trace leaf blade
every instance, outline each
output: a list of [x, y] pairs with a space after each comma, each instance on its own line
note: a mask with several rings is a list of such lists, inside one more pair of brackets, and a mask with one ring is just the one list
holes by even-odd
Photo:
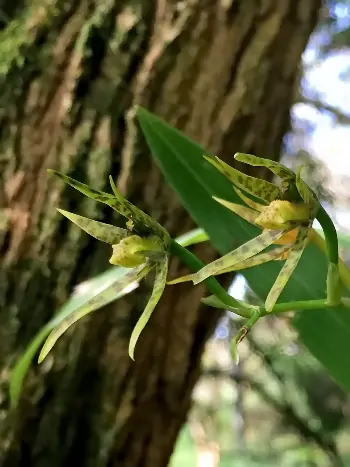
[[[203, 164], [202, 157], [206, 152], [203, 148], [153, 114], [143, 109], [138, 114], [139, 123], [153, 155], [171, 187], [175, 190], [183, 205], [193, 218], [208, 234], [213, 245], [223, 255], [232, 249], [232, 242], [242, 244], [257, 233], [257, 228], [242, 221], [219, 205], [213, 205], [212, 195], [237, 203], [240, 199], [233, 193], [232, 186], [228, 180], [217, 173], [213, 167]], [[296, 314], [293, 323], [302, 342], [329, 371], [332, 376], [345, 388], [350, 390], [350, 374], [341, 363], [345, 355], [350, 355], [350, 314], [335, 308], [309, 311]], [[312, 242], [306, 249], [293, 275], [280, 296], [282, 301], [324, 298], [327, 269], [327, 262], [323, 252]], [[274, 261], [242, 272], [256, 294], [261, 297], [266, 297], [271, 287], [271, 281], [276, 277], [280, 270], [279, 262]], [[318, 324], [315, 329], [315, 319]], [[349, 290], [345, 294], [350, 295]]]

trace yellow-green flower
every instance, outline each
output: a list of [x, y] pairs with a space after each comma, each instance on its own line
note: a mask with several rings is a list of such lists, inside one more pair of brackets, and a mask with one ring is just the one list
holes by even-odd
[[111, 264], [131, 269], [121, 280], [108, 286], [95, 296], [79, 307], [53, 330], [46, 340], [39, 357], [39, 361], [43, 360], [61, 335], [74, 323], [95, 309], [108, 303], [111, 290], [115, 293], [123, 291], [127, 287], [146, 276], [150, 271], [155, 270], [155, 278], [152, 294], [132, 333], [129, 344], [129, 355], [134, 359], [134, 349], [139, 336], [147, 323], [165, 288], [168, 269], [168, 249], [170, 238], [166, 230], [146, 214], [133, 205], [120, 194], [111, 180], [114, 196], [109, 194], [94, 190], [88, 186], [56, 171], [50, 171], [79, 191], [91, 198], [109, 205], [129, 221], [125, 224], [128, 228], [124, 229], [87, 218], [59, 209], [58, 211], [93, 237], [112, 246], [112, 255], [110, 259]]
[[[239, 196], [248, 206], [243, 206], [213, 197], [220, 203], [247, 221], [263, 229], [261, 234], [233, 251], [206, 266], [196, 273], [176, 279], [169, 283], [177, 283], [192, 280], [195, 285], [211, 276], [255, 266], [273, 260], [287, 259], [266, 299], [265, 306], [266, 310], [271, 311], [277, 300], [298, 263], [308, 240], [312, 234], [311, 226], [318, 210], [319, 205], [316, 195], [300, 177], [300, 170], [296, 173], [276, 162], [246, 154], [235, 154], [236, 160], [255, 166], [262, 166], [266, 167], [283, 180], [280, 187], [264, 180], [249, 176], [240, 172], [219, 159], [210, 157], [204, 157], [229, 179], [233, 182], [234, 188]], [[260, 253], [272, 244], [283, 245], [269, 251]], [[260, 202], [254, 201], [243, 193], [259, 198]]]

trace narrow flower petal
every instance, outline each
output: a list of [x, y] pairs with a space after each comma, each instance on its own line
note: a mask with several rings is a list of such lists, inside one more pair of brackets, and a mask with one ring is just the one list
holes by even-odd
[[156, 264], [156, 273], [154, 285], [152, 293], [146, 307], [133, 330], [130, 340], [129, 345], [129, 355], [134, 361], [134, 352], [137, 341], [142, 331], [151, 317], [153, 311], [158, 303], [160, 298], [163, 293], [166, 283], [166, 279], [168, 270], [168, 256], [164, 256], [163, 260]]
[[301, 171], [304, 166], [300, 166], [297, 171], [296, 176], [295, 183], [299, 193], [305, 203], [309, 205], [310, 209], [310, 213], [311, 217], [315, 217], [319, 207], [319, 203], [316, 195], [312, 189], [301, 179]]
[[158, 235], [166, 244], [171, 240], [166, 230], [149, 216], [131, 203], [120, 194], [114, 186], [113, 191], [116, 190], [113, 195], [93, 189], [87, 185], [57, 171], [49, 169], [48, 172], [55, 175], [68, 184], [88, 197], [102, 203], [106, 204], [126, 218], [133, 221], [135, 228], [140, 234], [145, 233], [152, 233]]
[[231, 267], [259, 253], [270, 245], [284, 234], [284, 230], [266, 230], [261, 234], [233, 251], [213, 262], [207, 265], [195, 274], [192, 280], [194, 284], [198, 284], [207, 278], [221, 273], [222, 270], [226, 270]]
[[250, 208], [221, 199], [222, 198], [213, 197], [213, 199], [219, 203], [235, 213], [235, 214], [244, 219], [248, 222], [254, 224], [255, 224], [255, 219], [257, 218], [258, 214], [257, 212]]
[[[261, 264], [275, 260], [280, 260], [285, 259], [291, 247], [292, 246], [286, 246], [282, 247], [279, 247], [267, 252], [262, 253], [235, 264], [232, 266], [227, 268], [220, 271], [217, 275], [250, 268]], [[168, 285], [174, 285], [176, 284], [195, 280], [195, 274], [188, 274], [190, 275], [183, 276], [167, 282]]]
[[308, 235], [308, 231], [309, 227], [304, 227], [300, 226], [298, 234], [295, 243], [293, 247], [290, 251], [287, 259], [274, 284], [269, 293], [265, 303], [265, 307], [268, 312], [272, 310], [275, 304], [287, 283], [289, 279], [293, 273], [300, 259], [306, 245]]
[[180, 283], [192, 281], [194, 280], [195, 274], [188, 274], [190, 275], [182, 276], [167, 282], [168, 285], [174, 285]]
[[98, 240], [111, 244], [119, 243], [122, 239], [126, 238], [131, 233], [127, 230], [111, 225], [100, 222], [75, 214], [61, 209], [57, 209], [59, 212], [86, 232]]
[[278, 176], [283, 180], [290, 181], [295, 179], [295, 173], [283, 165], [275, 161], [269, 160], [271, 159], [260, 158], [256, 156], [249, 154], [240, 153], [236, 153], [234, 157], [237, 161], [242, 162], [248, 164], [252, 166], [260, 166], [268, 168], [271, 172]]
[[235, 187], [233, 187], [235, 191], [237, 194], [245, 204], [254, 210], [258, 212], [261, 212], [265, 205], [263, 205], [260, 203], [254, 201], [244, 195], [242, 191]]
[[267, 252], [262, 253], [254, 256], [225, 269], [219, 273], [221, 274], [246, 269], [259, 265], [272, 261], [276, 260], [280, 260], [285, 258], [285, 254], [289, 252], [291, 248], [291, 244], [290, 246], [278, 247], [273, 249]]
[[57, 341], [69, 327], [88, 314], [105, 305], [110, 302], [110, 295], [112, 294], [114, 300], [116, 292], [121, 292], [128, 286], [141, 279], [152, 269], [153, 265], [149, 265], [147, 264], [132, 270], [128, 273], [119, 281], [108, 286], [98, 294], [77, 308], [52, 331], [48, 337], [40, 353], [38, 360], [40, 364], [46, 357]]
[[215, 158], [204, 156], [205, 159], [224, 175], [238, 187], [250, 194], [268, 203], [277, 198], [281, 198], [281, 193], [278, 187], [267, 181], [247, 175], [235, 169], [216, 157]]

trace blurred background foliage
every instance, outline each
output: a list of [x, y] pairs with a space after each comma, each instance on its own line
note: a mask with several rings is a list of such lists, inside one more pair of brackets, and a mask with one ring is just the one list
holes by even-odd
[[[208, 344], [203, 360], [203, 372], [193, 394], [193, 406], [187, 423], [183, 430], [172, 458], [171, 467], [193, 466], [202, 467], [247, 467], [280, 465], [284, 467], [311, 466], [350, 466], [350, 397], [327, 374], [315, 359], [298, 344], [296, 334], [290, 326], [288, 317], [269, 317], [258, 325], [247, 340], [241, 344], [239, 365], [234, 365], [230, 357], [229, 338], [234, 333], [235, 321], [226, 315], [222, 319]], [[300, 71], [302, 84], [296, 90], [290, 130], [286, 138], [281, 161], [294, 169], [304, 164], [303, 177], [316, 191], [349, 245], [342, 248], [342, 256], [350, 265], [350, 161], [347, 144], [350, 139], [350, 0], [341, 2], [333, 1], [325, 2], [319, 24], [306, 49]], [[241, 276], [237, 276], [231, 290], [235, 297], [248, 299], [253, 303], [258, 301]]]

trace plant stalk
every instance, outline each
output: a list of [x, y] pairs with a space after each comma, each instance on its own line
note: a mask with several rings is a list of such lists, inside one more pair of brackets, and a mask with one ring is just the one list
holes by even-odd
[[[247, 308], [240, 302], [234, 299], [220, 284], [214, 277], [210, 277], [203, 281], [206, 285], [209, 291], [214, 295], [229, 308], [235, 308], [235, 313], [245, 318], [251, 318], [254, 312], [251, 308]], [[170, 243], [170, 253], [177, 257], [189, 268], [191, 272], [195, 273], [205, 266], [203, 262], [201, 261], [192, 253], [172, 239]]]

